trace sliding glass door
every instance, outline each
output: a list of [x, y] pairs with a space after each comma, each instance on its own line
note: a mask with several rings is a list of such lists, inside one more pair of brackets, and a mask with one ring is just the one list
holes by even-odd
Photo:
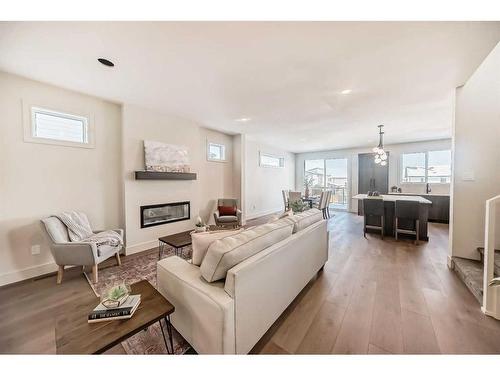
[[304, 169], [305, 182], [308, 182], [310, 187], [309, 189], [311, 195], [320, 195], [323, 190], [331, 190], [332, 192], [330, 203], [331, 208], [348, 209], [348, 188], [347, 159], [316, 159], [314, 160], [305, 160]]
[[347, 183], [347, 159], [325, 159], [326, 173], [326, 188], [332, 192], [330, 203], [334, 208], [347, 209], [348, 196]]

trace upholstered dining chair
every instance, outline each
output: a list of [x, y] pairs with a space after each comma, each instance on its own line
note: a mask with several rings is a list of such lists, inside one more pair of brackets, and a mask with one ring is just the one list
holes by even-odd
[[284, 204], [284, 211], [287, 211], [289, 208], [289, 191], [287, 190], [282, 190], [282, 196]]
[[217, 208], [214, 214], [214, 218], [216, 226], [223, 227], [229, 226], [236, 227], [241, 226], [241, 219], [242, 213], [238, 206], [238, 199], [227, 198], [225, 199], [218, 199], [217, 204]]
[[[62, 282], [64, 267], [69, 265], [80, 266], [92, 266], [92, 276], [94, 284], [98, 282], [98, 264], [115, 255], [118, 266], [121, 262], [119, 253], [122, 249], [122, 245], [113, 246], [107, 245], [102, 245], [98, 247], [95, 243], [85, 242], [71, 242], [69, 236], [67, 227], [55, 215], [41, 220], [48, 235], [50, 242], [50, 249], [56, 264], [58, 265], [57, 284]], [[123, 237], [123, 229], [112, 229], [116, 232]], [[95, 234], [102, 231], [94, 231]]]

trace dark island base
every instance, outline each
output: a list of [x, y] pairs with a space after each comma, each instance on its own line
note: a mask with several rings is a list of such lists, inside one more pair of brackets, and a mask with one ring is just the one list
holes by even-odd
[[[395, 202], [384, 201], [385, 224], [384, 227], [384, 236], [393, 237], [395, 236], [394, 227], [394, 222]], [[428, 241], [428, 219], [429, 205], [425, 204], [420, 204], [419, 240]], [[412, 220], [399, 219], [399, 228], [404, 229], [415, 230], [414, 225]], [[380, 218], [376, 217], [367, 217], [367, 225], [375, 225], [380, 226]], [[380, 235], [380, 231], [368, 228], [367, 233], [376, 233]], [[412, 236], [403, 234], [398, 234], [398, 237], [405, 238], [413, 238], [416, 236]], [[358, 214], [363, 215], [362, 204], [360, 200]]]

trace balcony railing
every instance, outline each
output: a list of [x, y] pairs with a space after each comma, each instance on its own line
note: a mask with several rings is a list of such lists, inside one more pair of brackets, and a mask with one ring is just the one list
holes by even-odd
[[347, 191], [347, 186], [331, 186], [327, 188], [316, 187], [310, 188], [310, 194], [316, 196], [320, 196], [324, 190], [331, 190], [332, 192], [330, 199], [330, 204], [339, 205], [343, 205], [343, 206], [347, 205], [347, 198], [348, 200]]

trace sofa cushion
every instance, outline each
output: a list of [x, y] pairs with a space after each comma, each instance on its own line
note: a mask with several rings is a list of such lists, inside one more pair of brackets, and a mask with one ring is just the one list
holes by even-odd
[[293, 228], [293, 222], [283, 219], [276, 222], [262, 225], [249, 229], [243, 231], [235, 235], [223, 238], [212, 243], [209, 247], [200, 267], [202, 277], [209, 282], [217, 281], [226, 277], [227, 271], [242, 261], [284, 239], [291, 236]]
[[300, 231], [314, 223], [323, 220], [322, 212], [315, 208], [302, 212], [281, 220], [286, 220], [291, 222], [294, 224], [293, 233], [299, 232]]
[[215, 241], [238, 233], [244, 229], [240, 229], [238, 230], [223, 230], [203, 232], [198, 233], [194, 232], [191, 233], [192, 243], [192, 265], [200, 266], [205, 256], [209, 246]]
[[267, 222], [268, 223], [272, 223], [284, 218], [294, 215], [292, 210], [290, 209], [280, 214], [276, 214], [271, 217]]

